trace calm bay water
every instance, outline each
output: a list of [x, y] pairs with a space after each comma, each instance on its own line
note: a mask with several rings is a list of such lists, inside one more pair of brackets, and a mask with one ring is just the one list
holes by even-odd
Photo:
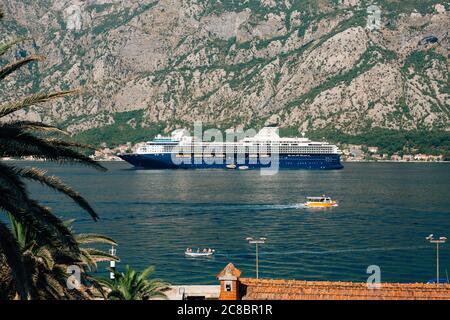
[[[119, 242], [118, 254], [123, 261], [117, 265], [122, 269], [126, 263], [140, 269], [152, 264], [157, 267], [155, 275], [175, 284], [217, 284], [215, 276], [228, 262], [232, 262], [243, 272], [243, 276], [254, 276], [255, 249], [244, 240], [249, 236], [265, 236], [270, 241], [260, 249], [260, 277], [313, 280], [366, 281], [366, 268], [370, 265], [380, 265], [382, 281], [397, 282], [423, 282], [435, 276], [435, 248], [423, 239], [429, 234], [450, 236], [450, 164], [394, 163], [347, 163], [341, 171], [282, 171], [274, 176], [261, 176], [259, 171], [183, 170], [167, 171], [133, 170], [127, 163], [106, 163], [109, 172], [103, 173], [88, 168], [35, 163], [60, 177], [79, 191], [90, 201], [101, 217], [100, 221], [95, 223], [68, 199], [38, 185], [31, 184], [32, 194], [65, 218], [77, 218], [74, 227], [76, 232], [94, 232], [111, 236]], [[340, 207], [324, 210], [311, 210], [299, 206], [306, 195], [320, 195], [325, 193], [338, 200]], [[213, 258], [186, 258], [183, 253], [186, 247], [213, 247], [217, 253]], [[446, 269], [450, 269], [450, 245], [444, 245], [441, 251], [441, 274], [445, 277]], [[105, 263], [99, 269], [107, 268]], [[31, 164], [22, 162], [22, 166]]]

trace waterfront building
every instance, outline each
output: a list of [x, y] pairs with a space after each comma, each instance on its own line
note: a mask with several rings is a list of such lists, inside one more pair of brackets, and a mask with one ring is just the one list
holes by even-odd
[[202, 299], [215, 300], [450, 300], [450, 284], [408, 283], [384, 283], [368, 285], [368, 283], [362, 282], [316, 281], [273, 279], [241, 277], [241, 271], [230, 262], [222, 271], [217, 274], [218, 285], [181, 285], [173, 286], [165, 293], [170, 300], [198, 300]]
[[225, 300], [235, 299], [238, 300], [450, 300], [450, 284], [400, 283], [381, 283], [379, 287], [369, 287], [368, 283], [348, 282], [318, 281], [292, 280], [244, 278], [240, 276], [242, 272], [231, 263], [229, 263], [217, 276], [220, 283], [220, 291], [219, 295], [220, 299]]

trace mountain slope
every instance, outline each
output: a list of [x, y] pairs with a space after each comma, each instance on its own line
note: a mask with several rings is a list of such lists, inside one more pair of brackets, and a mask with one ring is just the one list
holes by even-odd
[[[233, 1], [171, 0], [149, 1], [79, 1], [45, 0], [36, 4], [23, 1], [7, 0], [3, 2], [8, 16], [2, 26], [10, 38], [18, 34], [32, 37], [33, 41], [25, 43], [16, 53], [36, 52], [48, 56], [45, 63], [23, 73], [1, 89], [10, 92], [19, 85], [26, 85], [25, 91], [50, 88], [84, 87], [83, 95], [43, 108], [37, 107], [28, 112], [27, 117], [59, 124], [75, 134], [97, 127], [123, 128], [140, 137], [150, 128], [167, 131], [179, 126], [191, 126], [195, 120], [224, 127], [239, 125], [259, 127], [266, 122], [279, 122], [281, 126], [303, 130], [334, 128], [346, 133], [363, 133], [375, 127], [399, 130], [449, 130], [450, 100], [448, 54], [448, 31], [450, 27], [450, 13], [442, 1], [399, 1], [391, 0], [377, 1], [381, 11], [381, 29], [371, 31], [366, 28], [369, 2], [356, 0], [284, 1], [263, 0]], [[420, 41], [430, 34], [438, 39], [437, 43]], [[29, 71], [39, 76], [29, 82]]]

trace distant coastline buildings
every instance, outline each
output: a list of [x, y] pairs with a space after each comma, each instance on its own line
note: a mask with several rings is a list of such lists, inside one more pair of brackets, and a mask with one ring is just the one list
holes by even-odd
[[101, 147], [102, 148], [97, 149], [91, 157], [93, 159], [99, 161], [122, 161], [118, 156], [117, 158], [117, 154], [124, 153], [132, 152], [133, 151], [137, 148], [139, 144], [134, 145], [133, 146], [131, 142], [127, 142], [126, 144], [122, 144], [116, 147], [108, 147], [104, 142]]
[[340, 146], [342, 153], [342, 160], [348, 162], [371, 161], [382, 161], [405, 162], [441, 162], [445, 160], [444, 155], [433, 155], [417, 153], [408, 154], [402, 153], [404, 154], [395, 153], [391, 155], [385, 153], [381, 153], [378, 147], [372, 146], [358, 145], [350, 144], [344, 145], [346, 144]]

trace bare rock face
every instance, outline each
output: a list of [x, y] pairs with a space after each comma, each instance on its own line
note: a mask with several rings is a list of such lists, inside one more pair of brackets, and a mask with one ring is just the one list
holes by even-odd
[[[393, 2], [380, 1], [381, 19], [379, 28], [366, 28], [369, 2], [361, 0], [327, 1], [291, 1], [254, 0], [243, 2], [188, 0], [123, 1], [115, 0], [88, 1], [46, 0], [26, 4], [18, 0], [5, 0], [6, 19], [2, 22], [5, 37], [27, 36], [32, 38], [6, 59], [34, 51], [47, 57], [46, 62], [10, 78], [2, 92], [13, 92], [6, 100], [38, 90], [53, 90], [77, 87], [84, 87], [82, 96], [67, 99], [46, 107], [36, 107], [16, 115], [58, 124], [75, 133], [98, 127], [113, 125], [122, 120], [119, 114], [140, 111], [141, 121], [127, 119], [122, 125], [147, 128], [159, 123], [168, 129], [192, 124], [195, 120], [223, 126], [237, 125], [258, 126], [275, 121], [284, 126], [307, 130], [332, 127], [351, 134], [375, 127], [395, 129], [450, 129], [448, 43], [450, 16], [448, 3], [436, 1], [417, 1], [417, 5], [398, 6]], [[434, 36], [438, 41], [426, 40]]]
[[67, 30], [71, 30], [80, 31], [82, 27], [82, 23], [81, 10], [80, 6], [76, 4], [74, 4], [67, 7], [64, 11], [64, 17], [66, 22], [66, 26]]

